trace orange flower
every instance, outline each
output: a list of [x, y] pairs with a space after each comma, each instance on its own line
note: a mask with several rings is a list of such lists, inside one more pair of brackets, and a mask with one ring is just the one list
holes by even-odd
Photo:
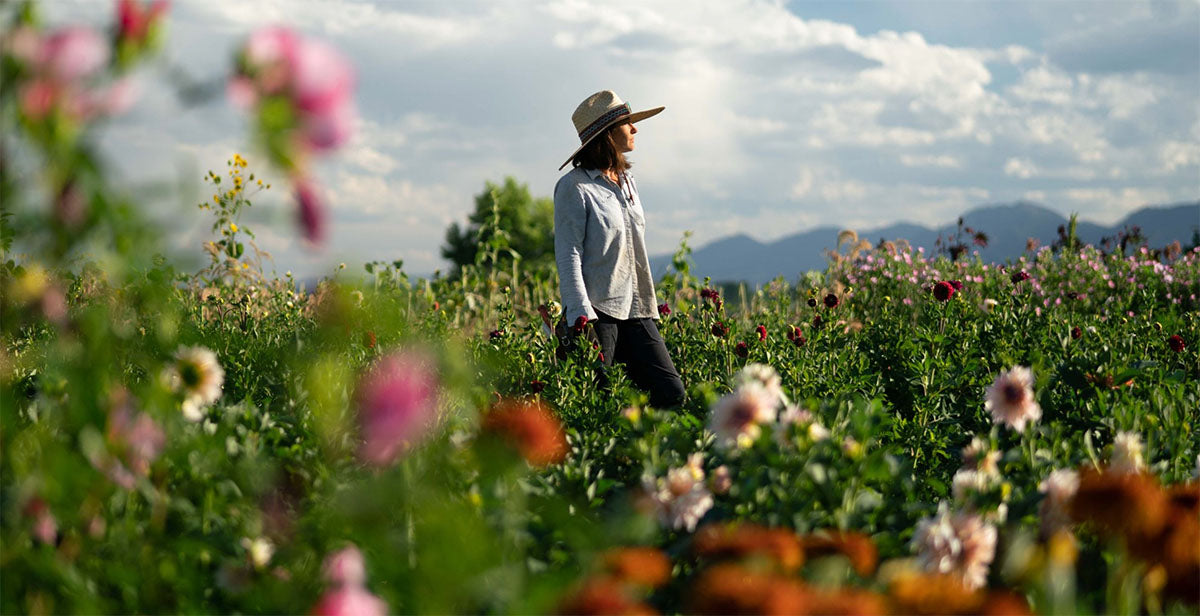
[[651, 607], [630, 597], [626, 587], [617, 580], [607, 577], [597, 577], [587, 579], [561, 601], [557, 608], [557, 613], [579, 615], [648, 615], [657, 613]]
[[866, 591], [850, 589], [840, 589], [834, 592], [816, 593], [811, 596], [811, 603], [808, 613], [814, 616], [869, 616], [880, 615], [889, 613], [885, 598], [877, 593]]
[[1033, 613], [1024, 597], [1008, 591], [994, 591], [989, 593], [980, 611], [983, 616], [1031, 616]]
[[878, 559], [878, 552], [870, 537], [862, 533], [838, 531], [822, 531], [803, 538], [803, 546], [806, 554], [812, 556], [821, 556], [837, 554], [841, 554], [847, 557], [857, 574], [863, 577], [868, 577], [874, 572]]
[[1092, 523], [1102, 534], [1123, 536], [1130, 543], [1157, 535], [1161, 530], [1166, 519], [1167, 509], [1167, 497], [1153, 476], [1140, 473], [1119, 473], [1107, 469], [1101, 472], [1086, 468], [1081, 470], [1079, 487], [1069, 507], [1070, 516], [1078, 522]]
[[754, 556], [770, 558], [783, 572], [795, 571], [804, 563], [804, 552], [800, 539], [794, 532], [784, 529], [776, 529], [750, 524], [732, 524], [724, 525], [710, 524], [699, 530], [693, 540], [693, 551], [697, 556], [718, 559], [741, 559]]
[[626, 547], [608, 550], [601, 557], [604, 569], [616, 579], [643, 587], [656, 588], [666, 583], [670, 578], [672, 565], [670, 561], [661, 550], [648, 547]]
[[811, 596], [798, 581], [778, 574], [756, 572], [734, 564], [722, 564], [707, 569], [696, 580], [691, 589], [689, 605], [685, 612], [697, 614], [741, 614], [790, 615], [807, 613]]
[[895, 578], [889, 588], [892, 613], [911, 614], [970, 614], [979, 612], [984, 603], [985, 595], [964, 585], [959, 576], [944, 574], [906, 574]]
[[564, 431], [560, 422], [554, 414], [538, 400], [508, 400], [497, 403], [483, 419], [483, 430], [497, 435], [513, 445], [530, 464], [541, 467], [560, 462], [565, 459], [569, 449]]
[[1182, 599], [1194, 604], [1200, 604], [1200, 585], [1196, 584], [1200, 577], [1200, 518], [1197, 514], [1197, 508], [1200, 501], [1200, 484], [1194, 483], [1174, 486], [1166, 491], [1169, 503], [1165, 522], [1159, 534], [1129, 542], [1130, 551], [1153, 567], [1161, 567], [1166, 576], [1164, 591], [1166, 595]]

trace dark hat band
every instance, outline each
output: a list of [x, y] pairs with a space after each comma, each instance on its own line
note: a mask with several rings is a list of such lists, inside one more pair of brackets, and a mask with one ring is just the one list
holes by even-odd
[[601, 116], [590, 124], [579, 134], [581, 143], [585, 143], [593, 137], [598, 132], [604, 128], [614, 120], [632, 113], [628, 102], [623, 105], [613, 109]]

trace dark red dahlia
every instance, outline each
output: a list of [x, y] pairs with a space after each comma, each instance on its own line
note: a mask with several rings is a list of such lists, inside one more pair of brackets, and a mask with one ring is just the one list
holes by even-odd
[[505, 335], [505, 331], [502, 329], [492, 330], [489, 334], [489, 338], [492, 340], [497, 340], [501, 338]]
[[589, 321], [588, 317], [585, 315], [580, 315], [576, 320], [573, 326], [574, 333], [579, 334], [583, 333], [584, 328]]
[[728, 326], [719, 321], [717, 321], [712, 325], [711, 330], [712, 335], [719, 337], [725, 337], [728, 332]]
[[1079, 326], [1074, 326], [1071, 331], [1071, 337], [1074, 339], [1080, 339], [1082, 336], [1082, 330]]
[[840, 301], [837, 295], [830, 293], [824, 297], [824, 303], [826, 307], [831, 309], [835, 308], [839, 305]]
[[955, 292], [954, 286], [949, 281], [939, 281], [933, 288], [933, 294], [936, 299], [943, 302], [950, 300], [953, 296]]
[[749, 353], [748, 348], [749, 348], [746, 342], [738, 342], [736, 346], [734, 351], [737, 356], [741, 358], [747, 358]]
[[814, 298], [810, 298], [807, 300], [807, 304], [811, 307], [816, 307], [817, 303], [816, 299]]
[[766, 326], [760, 324], [756, 328], [760, 341], [765, 341], [768, 335]]
[[961, 291], [963, 287], [963, 283], [959, 280], [951, 280], [947, 282], [949, 282], [953, 287], [955, 291]]
[[1177, 353], [1183, 351], [1187, 346], [1183, 338], [1178, 335], [1173, 335], [1167, 339], [1167, 343], [1171, 350]]
[[812, 321], [812, 326], [814, 329], [818, 329], [822, 327], [823, 321], [820, 315], [816, 315]]
[[530, 387], [531, 391], [536, 394], [541, 393], [545, 389], [546, 385], [545, 381], [537, 380], [536, 379], [531, 382]]
[[671, 314], [671, 310], [668, 303], [664, 302], [658, 306], [658, 311], [659, 315], [664, 317]]
[[1015, 284], [1029, 279], [1030, 275], [1023, 270], [1011, 274], [1011, 281]]

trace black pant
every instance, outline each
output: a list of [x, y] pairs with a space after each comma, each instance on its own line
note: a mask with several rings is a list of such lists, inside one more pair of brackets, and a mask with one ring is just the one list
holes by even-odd
[[598, 319], [593, 326], [603, 353], [605, 366], [610, 367], [614, 361], [624, 364], [627, 374], [637, 387], [649, 392], [650, 404], [658, 408], [678, 407], [685, 397], [685, 390], [679, 374], [672, 362], [664, 341], [652, 318], [639, 318], [619, 320], [597, 311]]

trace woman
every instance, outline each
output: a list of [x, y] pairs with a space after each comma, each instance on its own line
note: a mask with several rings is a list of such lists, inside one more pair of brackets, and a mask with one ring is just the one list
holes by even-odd
[[644, 241], [644, 216], [635, 181], [627, 170], [632, 166], [623, 156], [634, 149], [635, 123], [662, 112], [664, 106], [635, 113], [614, 92], [606, 90], [592, 95], [579, 105], [571, 117], [582, 144], [560, 168], [570, 163], [574, 168], [559, 180], [555, 189], [555, 256], [559, 274], [564, 318], [578, 332], [589, 323], [598, 338], [605, 367], [620, 361], [637, 387], [649, 392], [651, 405], [660, 408], [679, 406], [685, 395], [683, 384], [655, 324], [658, 306]]

